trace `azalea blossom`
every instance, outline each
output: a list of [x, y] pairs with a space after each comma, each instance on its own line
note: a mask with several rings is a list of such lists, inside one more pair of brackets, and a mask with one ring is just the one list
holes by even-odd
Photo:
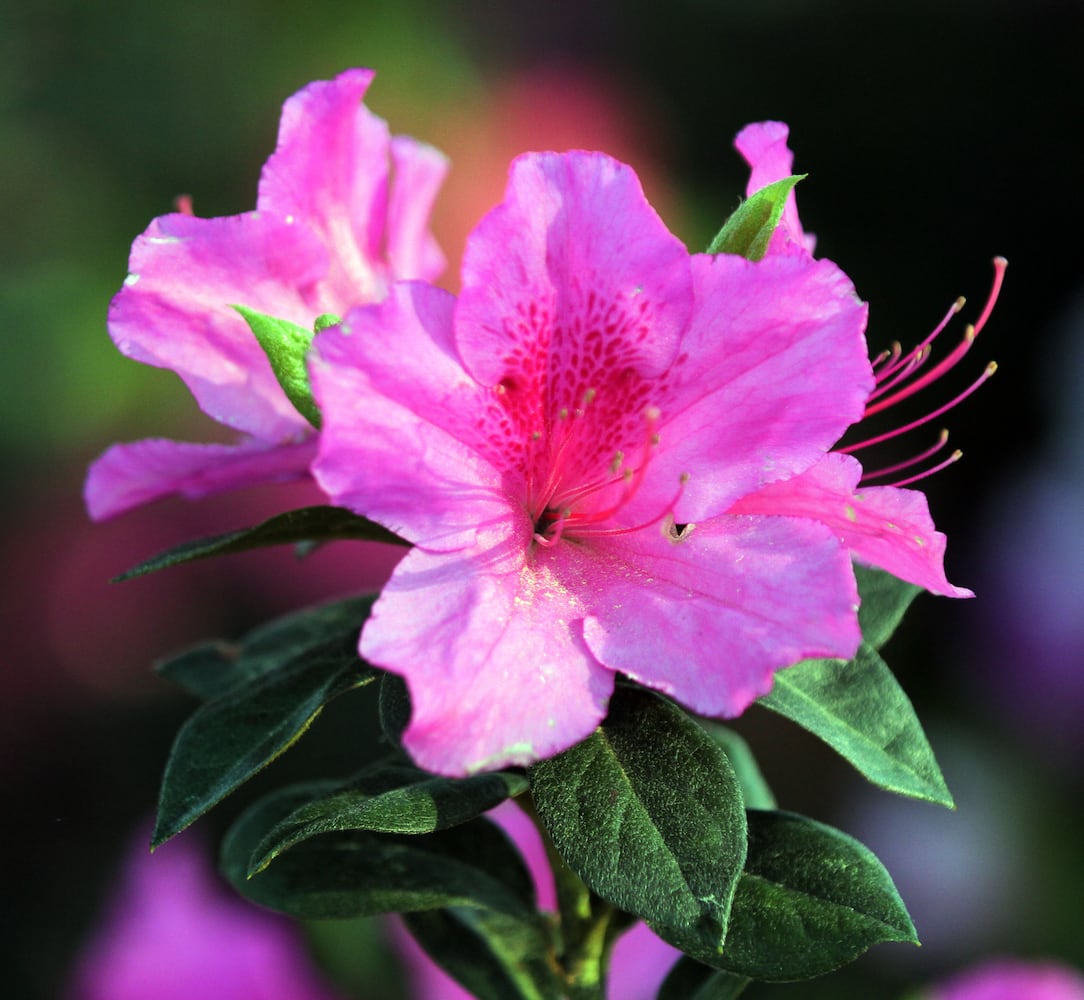
[[467, 241], [459, 299], [422, 282], [399, 283], [382, 304], [352, 310], [342, 325], [319, 334], [311, 374], [324, 422], [314, 475], [333, 501], [374, 519], [414, 543], [377, 602], [359, 641], [363, 658], [406, 677], [414, 710], [403, 742], [421, 766], [456, 775], [550, 756], [585, 738], [603, 718], [618, 671], [707, 716], [735, 716], [770, 688], [774, 671], [808, 657], [852, 657], [860, 641], [852, 555], [940, 594], [962, 595], [943, 575], [944, 537], [935, 532], [921, 495], [888, 487], [858, 490], [859, 462], [828, 451], [863, 413], [876, 384], [864, 341], [866, 308], [841, 270], [805, 251], [770, 253], [757, 263], [731, 255], [690, 255], [650, 208], [632, 170], [600, 153], [527, 154], [513, 163], [504, 201], [483, 219]]
[[925, 1000], [1084, 1000], [1084, 977], [1078, 971], [1051, 961], [1038, 962], [1009, 958], [1001, 958], [989, 961], [959, 974], [933, 988], [924, 995]]
[[352, 306], [381, 299], [392, 279], [437, 277], [445, 262], [428, 229], [428, 214], [447, 167], [444, 157], [435, 149], [405, 137], [390, 137], [387, 125], [360, 103], [374, 75], [370, 70], [350, 70], [330, 81], [312, 82], [284, 105], [276, 150], [262, 169], [256, 211], [223, 218], [197, 218], [186, 201], [179, 212], [155, 219], [132, 246], [128, 277], [109, 308], [109, 331], [120, 352], [141, 362], [174, 370], [184, 381], [205, 413], [241, 435], [236, 444], [194, 444], [154, 439], [112, 446], [90, 469], [84, 495], [92, 518], [103, 519], [171, 493], [197, 497], [242, 486], [306, 476], [317, 448], [315, 431], [287, 399], [253, 333], [234, 305], [313, 329], [315, 319], [325, 314], [342, 315]]

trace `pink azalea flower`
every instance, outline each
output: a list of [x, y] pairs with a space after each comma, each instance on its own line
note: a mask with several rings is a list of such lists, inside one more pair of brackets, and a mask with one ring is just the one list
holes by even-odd
[[334, 1000], [341, 995], [321, 979], [305, 951], [301, 936], [288, 920], [259, 909], [233, 895], [218, 882], [203, 853], [186, 837], [173, 842], [150, 855], [143, 835], [134, 845], [109, 912], [78, 960], [66, 995], [73, 1000], [193, 1000]]
[[927, 995], [927, 1000], [1084, 1000], [1084, 979], [1079, 972], [1052, 962], [1026, 962], [1015, 959], [998, 959], [964, 972], [931, 990]]
[[394, 572], [360, 638], [363, 657], [406, 678], [414, 707], [404, 743], [421, 766], [451, 775], [528, 762], [557, 753], [587, 736], [603, 717], [619, 671], [707, 716], [734, 716], [770, 688], [774, 671], [808, 657], [851, 657], [860, 641], [852, 554], [941, 594], [962, 595], [943, 576], [943, 544], [917, 495], [891, 488], [857, 491], [858, 461], [827, 452], [861, 415], [876, 384], [863, 337], [866, 310], [841, 270], [806, 253], [771, 253], [756, 264], [735, 256], [690, 255], [647, 204], [633, 170], [599, 153], [525, 155], [514, 162], [504, 200], [472, 233], [465, 253], [460, 298], [420, 282], [397, 284], [381, 305], [352, 310], [342, 326], [319, 334], [312, 375], [324, 422], [314, 475], [331, 498], [393, 529], [415, 545]]
[[442, 154], [405, 137], [390, 137], [386, 123], [359, 104], [374, 75], [370, 70], [350, 70], [332, 80], [312, 83], [285, 102], [276, 149], [262, 170], [256, 210], [232, 217], [202, 219], [184, 211], [156, 218], [132, 247], [129, 276], [110, 306], [109, 331], [121, 352], [137, 360], [178, 372], [205, 413], [242, 435], [238, 444], [193, 444], [155, 439], [113, 446], [91, 466], [85, 489], [86, 503], [93, 519], [106, 518], [171, 493], [196, 497], [244, 486], [305, 476], [316, 451], [316, 433], [286, 398], [250, 328], [232, 306], [239, 305], [312, 329], [316, 317], [382, 298], [391, 279], [435, 278], [445, 262], [427, 227], [430, 208], [447, 166]]

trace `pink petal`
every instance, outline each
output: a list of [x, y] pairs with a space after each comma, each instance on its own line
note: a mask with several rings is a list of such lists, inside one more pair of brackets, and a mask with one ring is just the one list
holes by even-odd
[[826, 524], [859, 561], [883, 569], [899, 578], [938, 594], [955, 597], [973, 597], [973, 591], [951, 585], [944, 574], [945, 535], [935, 530], [924, 494], [918, 491], [888, 487], [858, 487], [862, 466], [850, 456], [832, 453], [801, 476], [772, 484], [736, 503], [730, 512], [805, 518]]
[[386, 253], [391, 276], [398, 279], [436, 279], [444, 270], [447, 261], [429, 230], [429, 217], [439, 188], [448, 170], [448, 159], [433, 147], [407, 137], [396, 136], [391, 141], [391, 155], [395, 172], [391, 189], [387, 220]]
[[[789, 127], [782, 122], [769, 121], [747, 125], [737, 136], [734, 143], [752, 169], [746, 191], [748, 197], [774, 182], [793, 175], [793, 154], [788, 145]], [[773, 235], [769, 248], [769, 254], [792, 251], [796, 248], [801, 248], [812, 254], [814, 238], [804, 233], [798, 215], [795, 190], [788, 195], [780, 225]]]
[[570, 547], [534, 555], [532, 564], [526, 562], [529, 526], [517, 534], [496, 531], [488, 543], [472, 550], [435, 554], [415, 548], [397, 566], [362, 633], [360, 652], [366, 660], [406, 677], [414, 712], [402, 742], [419, 766], [441, 774], [460, 775], [512, 765], [525, 765], [563, 750], [588, 736], [605, 715], [614, 675], [600, 666], [585, 646], [578, 623], [582, 615], [575, 592], [566, 578], [563, 560]]
[[676, 355], [690, 311], [689, 255], [648, 204], [632, 169], [600, 153], [575, 152], [564, 154], [529, 154], [514, 160], [503, 202], [483, 219], [468, 240], [463, 263], [463, 286], [456, 317], [458, 346], [466, 367], [482, 384], [493, 385], [506, 378], [544, 398], [546, 415], [554, 419], [561, 409], [579, 407], [584, 391], [627, 367], [645, 378], [662, 373]]
[[315, 339], [317, 356], [311, 367], [315, 395], [323, 413], [320, 450], [313, 472], [332, 500], [376, 520], [410, 540], [432, 548], [454, 548], [471, 543], [475, 531], [494, 521], [508, 521], [513, 513], [500, 468], [486, 440], [486, 420], [499, 415], [493, 393], [478, 386], [463, 371], [451, 344], [453, 296], [441, 290], [419, 283], [396, 284], [383, 304], [351, 311], [342, 326], [326, 330]]
[[735, 716], [771, 688], [774, 672], [809, 657], [852, 657], [858, 646], [857, 593], [848, 555], [821, 525], [788, 520], [725, 515], [690, 527], [677, 541], [669, 531], [640, 532], [595, 542], [584, 633], [588, 646], [604, 665], [665, 693], [696, 712], [710, 716]]
[[268, 441], [288, 439], [309, 426], [286, 398], [250, 328], [231, 306], [236, 303], [310, 327], [315, 315], [302, 294], [327, 268], [326, 252], [306, 229], [263, 213], [252, 213], [209, 220], [181, 214], [159, 217], [133, 245], [127, 281], [110, 306], [109, 331], [120, 352], [139, 361], [178, 372], [206, 414], [229, 426]]
[[790, 255], [768, 257], [756, 263], [731, 255], [693, 258], [696, 309], [678, 361], [667, 377], [671, 384], [667, 402], [661, 402], [660, 445], [651, 463], [650, 478], [663, 493], [671, 492], [682, 473], [689, 475], [677, 512], [678, 521], [697, 522], [726, 511], [738, 498], [772, 481], [794, 475], [817, 461], [861, 414], [873, 383], [864, 336], [866, 310], [846, 276], [830, 262]]
[[179, 495], [192, 499], [247, 486], [298, 479], [306, 476], [316, 451], [316, 442], [311, 435], [299, 441], [273, 446], [252, 439], [238, 445], [190, 444], [161, 439], [152, 439], [112, 446], [90, 466], [84, 490], [84, 498], [91, 518], [100, 521], [124, 512], [142, 504], [171, 495]]

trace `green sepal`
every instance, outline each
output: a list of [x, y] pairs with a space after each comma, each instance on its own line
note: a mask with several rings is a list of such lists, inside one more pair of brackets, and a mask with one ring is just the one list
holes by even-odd
[[528, 921], [480, 908], [452, 908], [403, 914], [403, 923], [433, 961], [479, 1000], [562, 1000], [567, 995], [563, 983], [547, 959], [553, 948], [547, 926], [540, 917]]
[[482, 907], [522, 920], [535, 920], [535, 892], [532, 878], [516, 848], [498, 826], [483, 818], [429, 835], [403, 836], [354, 831], [326, 834], [296, 845], [258, 874], [248, 878], [249, 859], [273, 827], [304, 804], [332, 792], [336, 784], [324, 781], [291, 786], [258, 801], [240, 816], [223, 841], [221, 868], [236, 890], [257, 904], [301, 918], [345, 918], [459, 906]]
[[248, 632], [237, 643], [218, 640], [205, 642], [154, 665], [156, 673], [204, 701], [217, 698], [233, 688], [279, 669], [304, 655], [335, 643], [356, 644], [362, 626], [370, 613], [375, 597], [366, 595], [315, 606], [281, 617]]
[[722, 951], [707, 949], [691, 935], [676, 934], [671, 928], [655, 927], [656, 932], [697, 961], [758, 981], [788, 981], [811, 978], [840, 968], [878, 942], [918, 943], [913, 924], [886, 869], [870, 850], [843, 832], [794, 813], [749, 811], [749, 845], [745, 869], [735, 894], [727, 937]]
[[763, 775], [748, 743], [734, 730], [713, 720], [705, 718], [697, 718], [698, 722], [725, 753], [737, 777], [745, 807], [749, 809], [775, 809], [777, 805], [776, 799]]
[[371, 682], [380, 674], [357, 656], [357, 632], [352, 630], [269, 664], [265, 673], [233, 685], [197, 709], [179, 730], [169, 755], [161, 788], [152, 848], [176, 835], [295, 743], [302, 736], [326, 704], [344, 692]]
[[795, 722], [827, 743], [873, 784], [895, 793], [953, 808], [954, 803], [924, 731], [910, 701], [877, 651], [864, 642], [854, 660], [810, 660], [776, 673], [772, 691], [757, 702]]
[[708, 254], [734, 254], [758, 262], [766, 254], [771, 238], [781, 219], [787, 198], [797, 183], [808, 175], [802, 174], [787, 177], [767, 185], [742, 202], [726, 221], [707, 249]]
[[672, 704], [644, 690], [620, 686], [614, 692], [606, 722], [587, 739], [556, 757], [536, 763], [528, 770], [535, 807], [564, 861], [598, 897], [642, 919], [672, 925], [715, 947], [723, 940], [731, 902], [746, 852], [745, 814], [739, 784], [725, 754], [703, 729]]
[[312, 392], [306, 361], [315, 333], [289, 321], [269, 316], [240, 305], [233, 305], [234, 309], [243, 317], [266, 355], [276, 378], [292, 405], [314, 428], [319, 429], [323, 421]]
[[322, 332], [324, 330], [342, 323], [342, 318], [334, 314], [326, 313], [318, 316], [314, 322], [313, 328], [314, 334]]
[[527, 789], [527, 778], [514, 773], [491, 772], [460, 779], [453, 779], [431, 774], [406, 763], [397, 761], [376, 763], [366, 768], [347, 783], [309, 802], [277, 823], [255, 849], [247, 874], [251, 876], [264, 869], [282, 853], [313, 837], [328, 833], [352, 830], [419, 835], [439, 831], [471, 820]]
[[922, 588], [901, 580], [882, 570], [855, 563], [854, 569], [860, 600], [858, 618], [863, 640], [874, 649], [880, 649], [893, 634], [916, 596], [922, 592]]
[[663, 982], [657, 995], [657, 1000], [736, 1000], [751, 982], [749, 978], [713, 968], [685, 956], [678, 959]]
[[344, 509], [330, 506], [314, 506], [286, 512], [271, 518], [252, 528], [242, 529], [203, 539], [189, 541], [151, 557], [114, 578], [112, 582], [120, 582], [197, 560], [243, 552], [259, 548], [294, 543], [319, 543], [336, 540], [372, 541], [409, 546], [405, 540], [379, 525]]

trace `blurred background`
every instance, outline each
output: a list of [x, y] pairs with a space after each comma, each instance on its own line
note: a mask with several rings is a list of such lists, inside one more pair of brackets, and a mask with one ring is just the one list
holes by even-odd
[[[193, 504], [165, 502], [92, 527], [79, 498], [86, 463], [112, 442], [156, 435], [203, 441], [217, 435], [175, 376], [122, 359], [105, 333], [106, 306], [124, 278], [130, 241], [184, 193], [204, 217], [251, 209], [260, 167], [273, 148], [281, 102], [306, 83], [357, 65], [379, 70], [366, 102], [394, 128], [442, 147], [453, 163], [434, 218], [453, 289], [467, 228], [500, 197], [509, 158], [526, 149], [599, 148], [635, 165], [659, 213], [692, 250], [702, 249], [742, 194], [748, 172], [730, 142], [744, 123], [773, 117], [790, 123], [803, 222], [871, 304], [870, 348], [920, 341], [960, 293], [970, 300], [948, 343], [982, 307], [995, 253], [1011, 260], [1005, 290], [986, 332], [934, 402], [966, 386], [992, 357], [1001, 365], [995, 380], [947, 419], [965, 460], [925, 484], [938, 525], [949, 534], [949, 577], [979, 593], [971, 603], [921, 597], [885, 655], [915, 702], [959, 804], [955, 814], [874, 791], [811, 737], [758, 709], [740, 722], [783, 805], [846, 829], [884, 859], [914, 917], [924, 948], [878, 947], [843, 972], [817, 983], [751, 988], [748, 997], [893, 997], [990, 953], [1043, 956], [1082, 966], [1084, 703], [1084, 308], [1080, 146], [1084, 6], [1077, 0], [918, 0], [877, 6], [855, 0], [505, 2], [416, 0], [151, 4], [127, 0], [46, 0], [0, 8], [0, 409], [3, 719], [0, 743], [4, 971], [13, 998], [58, 997], [121, 884], [119, 866], [151, 814], [172, 735], [194, 703], [149, 673], [152, 659], [211, 635], [234, 636], [272, 616], [328, 596], [379, 585], [397, 553], [347, 543], [298, 563], [286, 549], [239, 556], [113, 586], [108, 577], [174, 542], [249, 524], [313, 497], [287, 486]], [[334, 704], [297, 749], [253, 783], [255, 793], [296, 776], [347, 774], [376, 749], [365, 692]], [[401, 997], [402, 979], [375, 923], [308, 930], [338, 980], [365, 997]], [[203, 844], [211, 845], [245, 797], [201, 820]]]

